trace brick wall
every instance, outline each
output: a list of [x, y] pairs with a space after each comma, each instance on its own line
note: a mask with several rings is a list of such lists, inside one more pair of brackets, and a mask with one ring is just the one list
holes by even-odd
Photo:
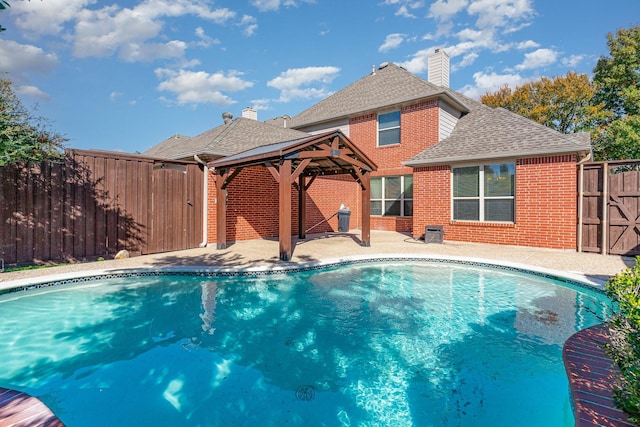
[[575, 250], [576, 246], [576, 220], [577, 216], [576, 175], [576, 156], [565, 155], [526, 159], [521, 159], [516, 162], [516, 217], [515, 224], [465, 222], [451, 220], [451, 170], [449, 166], [417, 168], [414, 175], [414, 213], [413, 236], [418, 237], [424, 234], [425, 225], [444, 225], [444, 240], [476, 242]]
[[[278, 234], [278, 213], [279, 199], [278, 184], [268, 170], [263, 167], [250, 167], [241, 171], [230, 184], [227, 189], [228, 193], [227, 218], [226, 224], [228, 241], [238, 241], [262, 238], [276, 238]], [[320, 223], [308, 233], [318, 233], [338, 230], [338, 219], [335, 215], [327, 222], [321, 222], [335, 213], [343, 202], [351, 211], [351, 228], [359, 227], [358, 219], [360, 214], [359, 195], [359, 187], [351, 177], [317, 178], [308, 189], [306, 201], [306, 229]], [[216, 221], [216, 197], [215, 174], [211, 172], [209, 183], [208, 235], [208, 242], [212, 244], [217, 242]], [[298, 191], [292, 187], [292, 235], [298, 235]]]
[[[575, 156], [556, 156], [518, 160], [516, 164], [516, 224], [451, 222], [451, 170], [449, 166], [441, 166], [413, 169], [400, 164], [438, 142], [438, 100], [403, 107], [401, 114], [401, 144], [377, 148], [377, 114], [367, 114], [350, 120], [350, 140], [378, 165], [378, 170], [371, 176], [386, 176], [408, 174], [414, 174], [414, 216], [406, 218], [371, 216], [371, 229], [412, 233], [416, 237], [422, 236], [426, 225], [444, 225], [445, 240], [453, 240], [567, 249], [576, 249], [576, 217], [577, 209]], [[256, 167], [243, 170], [229, 186], [229, 204], [227, 214], [227, 236], [230, 241], [278, 237], [278, 185], [266, 168]], [[316, 179], [309, 189], [307, 197], [307, 229], [334, 214], [343, 202], [351, 210], [351, 229], [361, 227], [361, 194], [359, 186], [348, 176]], [[215, 203], [210, 203], [208, 239], [211, 244], [216, 241]], [[338, 230], [337, 216], [313, 228], [309, 233], [314, 233]], [[297, 234], [298, 195], [296, 190], [292, 188], [292, 235]], [[210, 201], [215, 199], [215, 186], [213, 173], [209, 188]]]

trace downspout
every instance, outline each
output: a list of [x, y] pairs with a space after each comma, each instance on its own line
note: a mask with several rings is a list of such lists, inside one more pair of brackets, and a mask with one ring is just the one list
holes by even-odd
[[202, 248], [208, 246], [208, 174], [209, 170], [206, 162], [205, 162], [196, 155], [194, 153], [194, 160], [203, 166], [204, 170], [203, 201], [203, 240], [198, 246]]

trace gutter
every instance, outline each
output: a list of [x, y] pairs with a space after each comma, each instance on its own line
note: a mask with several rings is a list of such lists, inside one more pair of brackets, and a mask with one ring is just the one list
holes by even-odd
[[208, 246], [208, 175], [209, 169], [206, 162], [199, 158], [197, 154], [194, 154], [194, 160], [203, 166], [204, 170], [203, 203], [203, 239], [199, 246], [201, 248]]

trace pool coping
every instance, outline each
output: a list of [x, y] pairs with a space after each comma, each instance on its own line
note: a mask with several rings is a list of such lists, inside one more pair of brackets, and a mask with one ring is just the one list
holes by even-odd
[[411, 254], [372, 254], [332, 258], [305, 263], [257, 266], [247, 268], [239, 266], [228, 267], [212, 266], [193, 266], [189, 265], [141, 267], [127, 267], [89, 270], [45, 276], [12, 280], [0, 283], [0, 295], [8, 293], [38, 289], [59, 285], [73, 283], [79, 283], [108, 278], [136, 277], [158, 275], [182, 275], [210, 277], [255, 276], [281, 274], [335, 267], [346, 265], [370, 264], [388, 261], [403, 262], [414, 261], [486, 267], [507, 271], [522, 273], [565, 282], [583, 288], [602, 292], [605, 282], [591, 279], [581, 274], [557, 270], [521, 263], [481, 258]]

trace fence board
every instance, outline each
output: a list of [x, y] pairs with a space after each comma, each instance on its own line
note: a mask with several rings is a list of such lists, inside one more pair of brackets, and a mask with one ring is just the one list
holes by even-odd
[[63, 163], [10, 166], [0, 167], [0, 256], [6, 264], [23, 264], [56, 261], [90, 259], [112, 256], [123, 248], [134, 255], [197, 247], [202, 233], [202, 212], [203, 172], [195, 162], [164, 161], [132, 155], [94, 151], [69, 150]]
[[[640, 255], [640, 170], [640, 160], [629, 160], [604, 163], [590, 163], [584, 165], [584, 171], [582, 224], [583, 252], [602, 252], [610, 254], [625, 255], [629, 256]], [[606, 173], [607, 195], [606, 205], [607, 221], [603, 221], [603, 188]], [[607, 248], [602, 249], [603, 236], [606, 236]]]

